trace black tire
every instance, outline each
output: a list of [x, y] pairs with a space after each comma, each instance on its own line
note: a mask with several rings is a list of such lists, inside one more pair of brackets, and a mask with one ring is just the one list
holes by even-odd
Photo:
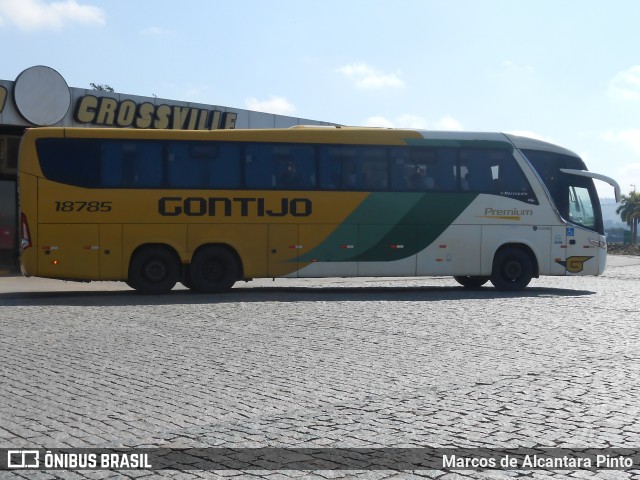
[[193, 257], [189, 270], [189, 278], [188, 282], [194, 291], [205, 293], [210, 293], [228, 291], [234, 284], [239, 277], [240, 269], [238, 262], [234, 254], [225, 248], [217, 246], [208, 246], [197, 251]]
[[485, 276], [454, 276], [454, 278], [458, 283], [466, 288], [473, 289], [479, 288], [489, 281], [489, 277]]
[[132, 257], [129, 268], [129, 274], [127, 284], [139, 292], [145, 294], [159, 294], [168, 293], [176, 284], [180, 276], [180, 262], [176, 254], [167, 248], [155, 246], [153, 247], [146, 247], [139, 250]]
[[534, 273], [534, 268], [531, 257], [525, 252], [519, 248], [508, 247], [498, 252], [494, 258], [492, 274], [490, 278], [491, 283], [499, 290], [510, 291], [516, 291], [524, 289], [530, 282]]

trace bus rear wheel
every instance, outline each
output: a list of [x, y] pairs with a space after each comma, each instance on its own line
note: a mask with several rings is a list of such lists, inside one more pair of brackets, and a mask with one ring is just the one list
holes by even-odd
[[489, 281], [489, 277], [485, 276], [454, 276], [453, 278], [461, 285], [466, 288], [473, 289], [480, 287]]
[[512, 247], [508, 247], [498, 252], [494, 258], [492, 274], [490, 278], [491, 283], [499, 290], [510, 291], [516, 291], [524, 289], [530, 282], [534, 273], [534, 269], [532, 261], [530, 257], [527, 253], [520, 249]]
[[167, 248], [157, 246], [141, 248], [134, 254], [130, 263], [128, 279], [127, 284], [139, 292], [146, 294], [159, 294], [168, 293], [174, 287], [178, 280], [180, 275], [180, 264], [176, 255]]
[[208, 246], [197, 251], [193, 257], [189, 270], [189, 282], [193, 290], [198, 292], [207, 293], [222, 292], [231, 289], [234, 284], [239, 277], [240, 270], [237, 259], [229, 250], [219, 246]]

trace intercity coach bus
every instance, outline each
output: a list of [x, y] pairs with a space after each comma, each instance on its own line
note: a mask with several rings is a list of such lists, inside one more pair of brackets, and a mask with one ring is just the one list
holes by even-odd
[[587, 171], [584, 161], [569, 150], [538, 140], [500, 133], [462, 133], [370, 128], [301, 126], [287, 129], [196, 131], [60, 128], [30, 129], [22, 139], [19, 164], [19, 198], [21, 214], [21, 267], [24, 275], [83, 281], [99, 280], [122, 281], [142, 293], [168, 293], [179, 281], [196, 292], [220, 292], [230, 289], [236, 281], [264, 277], [452, 276], [464, 287], [477, 288], [489, 281], [499, 290], [521, 290], [539, 275], [599, 275], [606, 266], [606, 242], [594, 178], [610, 183], [619, 198], [619, 188], [613, 179]]

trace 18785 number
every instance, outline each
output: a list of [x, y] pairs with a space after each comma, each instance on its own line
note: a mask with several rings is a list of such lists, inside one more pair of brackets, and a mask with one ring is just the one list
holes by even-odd
[[55, 201], [55, 211], [60, 212], [78, 212], [82, 211], [91, 212], [110, 212], [112, 209], [112, 201], [106, 201]]

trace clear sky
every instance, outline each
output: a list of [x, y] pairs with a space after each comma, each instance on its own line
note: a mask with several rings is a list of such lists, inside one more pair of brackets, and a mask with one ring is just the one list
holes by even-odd
[[[0, 0], [0, 41], [3, 46], [0, 78], [13, 81], [24, 68], [42, 64], [58, 70], [72, 87], [88, 87], [91, 82], [111, 85], [118, 92], [255, 110], [344, 124], [446, 130], [499, 131], [524, 134], [559, 144], [581, 155], [591, 170], [616, 178], [625, 193], [640, 185], [640, 0], [547, 0], [181, 0]], [[612, 188], [599, 188], [602, 196], [612, 196]]]

